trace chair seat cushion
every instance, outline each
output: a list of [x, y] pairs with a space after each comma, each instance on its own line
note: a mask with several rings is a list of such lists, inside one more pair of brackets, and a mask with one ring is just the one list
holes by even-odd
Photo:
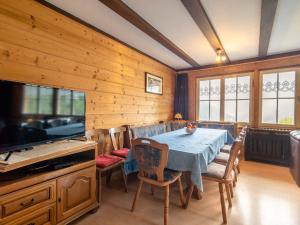
[[233, 145], [225, 145], [221, 148], [221, 152], [230, 153], [232, 146]]
[[[230, 154], [222, 152], [221, 152], [215, 157], [215, 161], [218, 162], [228, 163], [230, 155]], [[238, 165], [239, 161], [239, 160], [237, 157], [234, 163], [234, 165]]]
[[[164, 169], [164, 182], [170, 181], [178, 177], [181, 173], [181, 172], [168, 169]], [[145, 174], [145, 177], [149, 178], [153, 180], [157, 180], [157, 176], [154, 174]]]
[[100, 155], [102, 156], [97, 156], [96, 161], [96, 165], [101, 168], [105, 168], [113, 165], [123, 160], [123, 159], [117, 156], [109, 155]]
[[216, 155], [215, 159], [219, 161], [221, 161], [228, 162], [229, 160], [230, 154], [222, 152], [221, 152], [217, 155]]
[[123, 158], [127, 158], [129, 151], [129, 149], [127, 148], [121, 148], [123, 149], [113, 150], [112, 153], [113, 155], [118, 156]]
[[220, 179], [224, 179], [223, 178], [225, 174], [226, 168], [226, 166], [224, 165], [212, 162], [208, 166], [207, 173], [205, 173], [202, 175], [209, 177]]
[[164, 172], [164, 181], [169, 181], [174, 179], [180, 175], [180, 172], [168, 169], [165, 169]]

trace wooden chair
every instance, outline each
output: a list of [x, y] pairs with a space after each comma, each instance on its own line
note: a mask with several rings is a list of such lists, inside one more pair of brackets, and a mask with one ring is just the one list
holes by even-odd
[[[226, 164], [228, 162], [229, 158], [229, 154], [232, 148], [232, 145], [224, 145], [221, 150], [220, 154], [217, 155], [215, 161], [219, 162], [220, 163]], [[247, 126], [244, 126], [239, 134], [239, 137], [242, 141], [242, 148], [244, 148], [245, 138], [246, 138]], [[234, 171], [236, 175], [235, 177], [235, 181], [237, 181], [237, 174], [241, 173], [240, 172], [240, 168], [239, 159], [237, 158], [235, 162]], [[241, 149], [238, 154], [239, 156], [240, 154], [242, 149]]]
[[117, 128], [111, 128], [109, 129], [109, 133], [111, 138], [113, 149], [112, 154], [123, 158], [127, 158], [129, 151], [129, 149], [128, 148], [124, 148], [124, 133], [126, 132], [126, 128], [124, 127], [119, 127]]
[[[110, 178], [112, 171], [116, 168], [121, 168], [122, 173], [124, 181], [125, 190], [127, 193], [127, 180], [124, 171], [124, 159], [120, 157], [111, 155], [107, 155], [102, 152], [104, 152], [104, 148], [106, 144], [105, 142], [105, 138], [109, 133], [110, 132], [106, 129], [96, 129], [94, 130], [86, 131], [85, 137], [86, 135], [87, 140], [92, 140], [96, 142], [97, 142], [97, 149], [98, 155], [96, 158], [97, 171], [98, 185], [98, 202], [101, 203], [101, 177], [104, 172], [106, 176], [106, 183], [109, 184]], [[99, 154], [100, 152], [101, 150], [101, 154]]]
[[145, 138], [139, 138], [132, 141], [132, 149], [133, 153], [138, 165], [139, 171], [138, 177], [140, 181], [134, 198], [131, 211], [133, 212], [141, 191], [143, 183], [145, 182], [151, 185], [151, 187], [156, 186], [165, 188], [164, 216], [164, 225], [168, 225], [169, 203], [169, 188], [171, 184], [177, 181], [179, 189], [181, 204], [184, 209], [185, 203], [183, 192], [183, 189], [181, 181], [181, 177], [182, 173], [177, 171], [170, 170], [165, 168], [167, 164], [168, 158], [168, 145], [159, 143], [153, 140]]
[[232, 189], [231, 189], [233, 181], [232, 172], [234, 166], [234, 162], [237, 157], [241, 147], [241, 141], [242, 140], [238, 139], [233, 142], [232, 148], [230, 152], [230, 158], [228, 163], [226, 166], [224, 165], [212, 162], [212, 163], [208, 165], [208, 169], [207, 173], [202, 174], [202, 178], [205, 180], [213, 181], [218, 183], [219, 187], [221, 205], [222, 211], [223, 223], [226, 224], [227, 222], [226, 207], [224, 195], [224, 186], [225, 186], [228, 202], [230, 208], [232, 205], [231, 199], [231, 195]]

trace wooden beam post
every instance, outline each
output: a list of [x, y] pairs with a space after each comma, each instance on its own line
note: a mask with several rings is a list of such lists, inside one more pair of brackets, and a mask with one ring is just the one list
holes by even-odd
[[275, 16], [276, 11], [278, 2], [278, 0], [262, 0], [261, 11], [260, 31], [259, 44], [259, 57], [263, 57], [267, 56], [268, 49], [271, 35]]
[[230, 61], [228, 56], [212, 24], [200, 1], [201, 0], [181, 0], [181, 1], [195, 22], [213, 48], [216, 53], [217, 53], [217, 49], [220, 49], [226, 57], [226, 61], [225, 62], [229, 63]]

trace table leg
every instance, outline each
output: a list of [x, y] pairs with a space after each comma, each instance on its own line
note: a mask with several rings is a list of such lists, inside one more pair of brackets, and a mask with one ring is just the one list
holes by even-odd
[[193, 193], [197, 200], [201, 200], [202, 198], [201, 192], [196, 185], [194, 188], [194, 192]]
[[183, 208], [187, 209], [192, 195], [194, 189], [194, 185], [192, 184], [191, 184], [188, 189], [188, 192], [186, 196], [185, 207]]
[[191, 197], [194, 196], [197, 200], [201, 200], [202, 199], [201, 192], [196, 185], [192, 182], [190, 176], [191, 178], [191, 172], [185, 172], [184, 174], [185, 180], [187, 184], [187, 191], [185, 207], [186, 208], [188, 207]]

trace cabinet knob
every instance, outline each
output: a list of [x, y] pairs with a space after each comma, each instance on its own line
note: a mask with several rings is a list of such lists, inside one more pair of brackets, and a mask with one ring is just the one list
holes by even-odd
[[61, 203], [61, 198], [58, 198], [58, 202]]

